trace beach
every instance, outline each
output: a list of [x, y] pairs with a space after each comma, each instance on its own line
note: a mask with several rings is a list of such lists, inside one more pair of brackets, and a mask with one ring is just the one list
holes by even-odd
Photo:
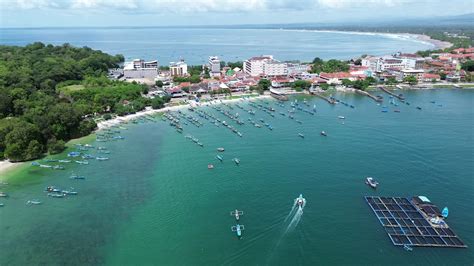
[[443, 49], [450, 48], [453, 44], [449, 42], [433, 39], [429, 36], [420, 34], [414, 34], [406, 33], [407, 36], [411, 36], [416, 39], [420, 41], [429, 43], [435, 46], [435, 49]]

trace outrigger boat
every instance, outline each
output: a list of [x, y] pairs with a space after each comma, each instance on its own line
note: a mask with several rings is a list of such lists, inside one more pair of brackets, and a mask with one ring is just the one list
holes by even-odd
[[298, 136], [302, 138], [304, 138], [304, 135], [302, 133], [298, 133]]
[[238, 158], [234, 158], [233, 160], [235, 163], [235, 164], [239, 165], [240, 164], [240, 160]]
[[240, 211], [236, 209], [235, 211], [231, 211], [230, 214], [232, 217], [233, 215], [238, 222], [239, 220], [241, 215], [243, 215], [243, 211]]
[[222, 152], [226, 151], [225, 150], [223, 147], [219, 147], [218, 149], [217, 147], [217, 151]]
[[219, 155], [216, 155], [216, 158], [220, 161], [222, 162], [223, 161], [223, 157]]
[[365, 183], [371, 187], [375, 189], [379, 183], [376, 181], [375, 180], [373, 177], [368, 177], [367, 176], [366, 181]]
[[26, 205], [40, 205], [42, 202], [38, 200], [34, 199], [36, 200], [28, 200], [26, 203]]
[[242, 231], [246, 229], [245, 228], [244, 225], [236, 224], [236, 225], [231, 227], [231, 230], [234, 232], [236, 232], [237, 236], [240, 237], [242, 236]]
[[81, 176], [73, 173], [70, 177], [72, 179], [84, 180], [86, 178], [83, 176]]
[[327, 136], [327, 133], [325, 131], [321, 131], [320, 135], [321, 134], [323, 136]]

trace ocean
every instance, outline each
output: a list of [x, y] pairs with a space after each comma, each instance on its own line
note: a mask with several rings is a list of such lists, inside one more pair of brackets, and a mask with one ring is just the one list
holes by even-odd
[[[110, 160], [101, 162], [91, 160], [90, 165], [64, 164], [67, 170], [59, 171], [29, 166], [11, 173], [8, 186], [0, 187], [11, 196], [0, 201], [6, 204], [0, 210], [0, 265], [362, 265], [472, 265], [474, 240], [473, 183], [474, 164], [473, 91], [460, 88], [403, 92], [411, 105], [388, 105], [388, 95], [384, 95], [387, 114], [372, 99], [354, 94], [334, 94], [337, 98], [354, 105], [353, 109], [340, 104], [330, 105], [317, 97], [295, 96], [290, 100], [307, 101], [311, 109], [315, 104], [317, 113], [313, 115], [296, 110], [293, 120], [279, 114], [290, 109], [288, 101], [283, 108], [273, 99], [254, 100], [259, 104], [277, 109], [274, 117], [253, 107], [246, 101], [238, 102], [243, 108], [257, 110], [254, 116], [230, 104], [221, 108], [240, 116], [246, 125], [238, 125], [210, 107], [200, 108], [235, 126], [243, 135], [242, 139], [222, 126], [218, 127], [184, 109], [183, 114], [195, 116], [203, 123], [202, 127], [183, 124], [184, 132], [180, 134], [159, 116], [124, 126], [128, 129], [118, 129], [125, 140], [96, 143], [92, 137], [80, 141], [107, 147]], [[464, 249], [434, 248], [415, 248], [411, 253], [394, 246], [364, 199], [365, 195], [410, 197], [423, 194], [440, 207], [449, 206], [448, 224], [470, 248]], [[44, 188], [50, 185], [78, 191], [78, 195], [60, 199], [47, 197]], [[242, 239], [237, 238], [231, 227], [236, 223], [230, 212], [236, 208], [244, 212], [239, 222], [245, 226]], [[302, 213], [290, 212], [295, 200], [301, 193], [307, 201]], [[376, 191], [364, 184], [365, 176], [374, 176], [380, 184]], [[247, 118], [271, 124], [273, 129], [253, 127]], [[222, 164], [215, 158], [218, 147], [224, 147]], [[204, 144], [201, 148], [185, 137], [188, 133]], [[43, 205], [27, 206], [25, 201], [38, 198]], [[72, 180], [68, 177], [73, 173], [86, 176], [86, 180]], [[241, 158], [238, 167], [231, 159], [235, 157]], [[324, 129], [328, 137], [319, 136]], [[214, 169], [208, 170], [208, 164], [214, 164]]]
[[60, 45], [64, 43], [69, 43], [76, 46], [86, 46], [112, 54], [123, 54], [127, 61], [137, 58], [142, 58], [148, 60], [158, 60], [161, 65], [166, 65], [170, 62], [184, 59], [190, 64], [206, 64], [209, 56], [218, 56], [225, 61], [241, 61], [251, 57], [266, 54], [272, 55], [279, 60], [299, 60], [305, 62], [310, 62], [316, 57], [327, 59], [342, 59], [346, 60], [359, 57], [364, 54], [377, 55], [393, 54], [398, 51], [405, 52], [415, 52], [421, 50], [433, 49], [433, 45], [402, 34], [391, 34], [294, 30], [272, 29], [234, 29], [212, 28], [50, 28], [24, 29], [11, 29], [1, 28], [0, 33], [0, 44], [22, 46], [30, 43], [39, 41], [49, 44]]

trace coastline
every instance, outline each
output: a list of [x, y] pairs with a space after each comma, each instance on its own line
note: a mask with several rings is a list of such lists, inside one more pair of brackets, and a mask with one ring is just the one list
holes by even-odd
[[407, 33], [395, 33], [373, 32], [355, 31], [333, 30], [322, 30], [300, 29], [279, 29], [277, 30], [294, 31], [316, 32], [337, 33], [347, 34], [364, 35], [378, 35], [385, 36], [389, 38], [400, 38], [412, 40], [417, 42], [426, 43], [434, 46], [434, 49], [444, 49], [449, 48], [454, 45], [449, 42], [432, 39], [430, 36], [422, 34]]
[[[124, 116], [118, 116], [106, 121], [101, 121], [97, 123], [97, 128], [96, 132], [131, 120], [138, 118], [142, 116], [150, 115], [172, 111], [176, 111], [190, 107], [203, 106], [213, 105], [218, 104], [235, 102], [240, 101], [244, 99], [252, 100], [253, 99], [262, 99], [272, 97], [268, 95], [259, 95], [255, 96], [249, 95], [241, 95], [241, 97], [230, 99], [224, 99], [214, 100], [202, 102], [189, 101], [189, 103], [180, 105], [170, 106], [164, 108], [158, 109], [151, 109], [151, 107], [147, 107], [147, 109], [136, 113]], [[243, 97], [248, 96], [252, 98], [245, 98]]]
[[10, 172], [20, 166], [24, 164], [24, 162], [17, 162], [15, 163], [5, 160], [4, 161], [0, 161], [0, 182], [4, 182], [3, 178], [6, 173]]

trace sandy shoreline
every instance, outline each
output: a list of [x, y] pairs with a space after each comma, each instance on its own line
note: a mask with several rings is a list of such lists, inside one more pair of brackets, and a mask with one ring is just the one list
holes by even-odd
[[13, 163], [9, 161], [0, 161], [0, 182], [3, 181], [3, 174], [4, 174], [11, 170], [15, 169], [15, 168], [24, 164], [24, 162], [21, 162]]
[[[138, 118], [142, 116], [149, 115], [171, 111], [176, 111], [188, 108], [188, 107], [205, 106], [219, 104], [224, 103], [228, 103], [241, 101], [245, 98], [236, 98], [234, 99], [229, 99], [215, 100], [204, 102], [199, 102], [191, 101], [187, 104], [167, 107], [160, 109], [152, 109], [148, 106], [146, 110], [138, 112], [137, 113], [124, 116], [116, 117], [115, 118], [97, 123], [97, 131], [129, 121]], [[262, 99], [272, 97], [268, 95], [260, 95], [258, 96], [253, 96], [250, 98], [244, 100]]]
[[435, 46], [435, 49], [444, 49], [449, 48], [454, 45], [453, 44], [449, 42], [433, 39], [429, 36], [420, 34], [414, 34], [406, 33], [406, 35], [410, 36], [420, 41], [429, 43]]

